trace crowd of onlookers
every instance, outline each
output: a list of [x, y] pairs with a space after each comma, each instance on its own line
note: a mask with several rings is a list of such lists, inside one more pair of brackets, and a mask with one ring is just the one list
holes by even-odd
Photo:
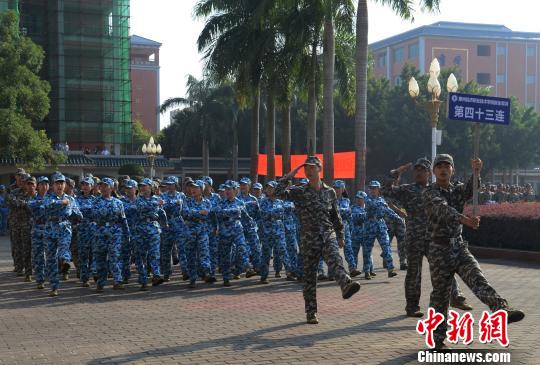
[[489, 184], [482, 185], [479, 195], [479, 204], [491, 204], [504, 203], [531, 202], [540, 201], [540, 196], [536, 194], [531, 184], [519, 185], [512, 185], [499, 183], [498, 185], [487, 183]]

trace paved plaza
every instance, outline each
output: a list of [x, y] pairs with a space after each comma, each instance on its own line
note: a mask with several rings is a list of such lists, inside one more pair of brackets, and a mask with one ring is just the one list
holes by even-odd
[[[200, 284], [197, 290], [189, 290], [176, 271], [172, 281], [147, 292], [140, 292], [134, 281], [123, 291], [114, 291], [108, 286], [104, 294], [96, 294], [94, 288], [79, 288], [75, 279], [62, 283], [59, 298], [49, 298], [46, 291], [35, 290], [35, 284], [25, 283], [12, 272], [8, 240], [4, 236], [0, 240], [0, 364], [250, 364], [399, 364], [416, 363], [418, 350], [425, 348], [424, 338], [415, 333], [416, 320], [404, 316], [403, 283], [405, 272], [400, 270], [398, 277], [389, 279], [382, 268], [378, 248], [374, 252], [378, 276], [372, 281], [359, 280], [363, 288], [352, 299], [344, 301], [335, 282], [320, 283], [318, 291], [320, 325], [306, 325], [300, 284], [271, 277], [270, 285], [260, 286], [255, 278], [233, 281], [232, 288], [224, 288], [219, 284]], [[509, 334], [511, 343], [508, 351], [512, 353], [512, 364], [540, 364], [540, 275], [539, 265], [502, 260], [481, 260], [486, 275], [495, 288], [515, 306], [526, 311], [526, 317], [522, 322], [510, 325]], [[473, 315], [477, 321], [485, 308], [466, 287], [465, 292], [474, 308]], [[424, 269], [422, 308], [427, 307], [430, 288], [428, 271]], [[472, 349], [500, 349], [497, 344], [483, 345], [476, 341]]]

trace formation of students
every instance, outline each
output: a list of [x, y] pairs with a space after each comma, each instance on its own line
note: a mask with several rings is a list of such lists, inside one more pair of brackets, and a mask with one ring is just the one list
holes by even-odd
[[[61, 280], [67, 280], [73, 267], [82, 287], [90, 287], [92, 277], [99, 293], [103, 291], [108, 279], [112, 277], [113, 289], [123, 289], [130, 280], [134, 263], [141, 291], [150, 283], [155, 286], [170, 280], [174, 265], [179, 265], [182, 278], [194, 289], [198, 280], [214, 283], [218, 272], [222, 275], [223, 285], [228, 286], [243, 273], [247, 277], [260, 276], [260, 283], [267, 284], [272, 258], [275, 278], [303, 281], [303, 266], [299, 248], [301, 226], [292, 201], [279, 199], [275, 196], [276, 181], [252, 184], [249, 178], [224, 182], [214, 191], [212, 178], [204, 176], [197, 180], [186, 178], [182, 185], [174, 175], [160, 181], [143, 178], [138, 182], [125, 176], [118, 180], [107, 177], [100, 179], [91, 175], [85, 176], [78, 185], [58, 172], [49, 177], [43, 176], [36, 178], [19, 169], [8, 197], [10, 212], [10, 230], [15, 272], [29, 282], [36, 281], [38, 289], [43, 289], [48, 278], [51, 296], [57, 296]], [[375, 275], [371, 251], [376, 237], [381, 246], [389, 278], [397, 275], [393, 264], [391, 246], [385, 219], [403, 225], [404, 220], [391, 209], [380, 195], [381, 184], [373, 180], [369, 185], [369, 194], [359, 191], [351, 203], [343, 180], [336, 180], [333, 185], [337, 195], [340, 214], [344, 223], [345, 255], [351, 277], [360, 275], [358, 256], [362, 247], [364, 277], [371, 280]], [[326, 273], [322, 257], [318, 266], [319, 280], [333, 278], [333, 272]], [[304, 185], [309, 182], [304, 177], [296, 185]]]

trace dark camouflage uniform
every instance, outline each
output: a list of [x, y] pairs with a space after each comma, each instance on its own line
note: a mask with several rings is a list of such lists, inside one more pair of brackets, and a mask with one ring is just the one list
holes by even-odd
[[15, 188], [10, 194], [8, 198], [10, 234], [11, 238], [11, 248], [16, 272], [21, 274], [24, 270], [25, 275], [31, 275], [32, 270], [31, 263], [31, 213], [27, 206], [30, 197], [20, 188]]
[[344, 226], [338, 211], [337, 198], [334, 189], [321, 182], [320, 190], [313, 189], [309, 184], [300, 186], [292, 186], [288, 191], [289, 179], [285, 177], [280, 180], [274, 194], [279, 198], [293, 201], [302, 228], [300, 242], [300, 250], [303, 260], [304, 288], [303, 292], [305, 303], [305, 309], [308, 314], [317, 312], [316, 290], [317, 276], [317, 270], [321, 256], [323, 257], [335, 279], [343, 290], [351, 281], [344, 268], [342, 258], [339, 252], [338, 240], [344, 240]]
[[[462, 225], [460, 221], [465, 203], [472, 198], [473, 183], [471, 178], [466, 185], [459, 183], [449, 185], [447, 190], [434, 183], [423, 193], [424, 206], [427, 215], [428, 225], [426, 232], [426, 239], [430, 241], [428, 255], [428, 259], [433, 289], [430, 299], [430, 307], [434, 308], [436, 312], [441, 313], [447, 318], [452, 282], [456, 273], [460, 276], [478, 298], [493, 311], [509, 308], [506, 300], [500, 297], [484, 276], [477, 261], [469, 251], [467, 242], [462, 239]], [[447, 325], [445, 321], [435, 330], [434, 337], [437, 343], [442, 343], [446, 336]]]
[[[419, 303], [421, 292], [421, 284], [422, 264], [424, 256], [428, 257], [428, 252], [429, 242], [426, 238], [425, 234], [426, 230], [427, 218], [424, 208], [422, 195], [427, 187], [419, 184], [405, 184], [397, 186], [392, 186], [398, 180], [398, 173], [390, 175], [391, 179], [387, 180], [382, 190], [383, 195], [394, 200], [407, 211], [405, 244], [407, 248], [407, 260], [408, 266], [404, 286], [405, 284], [406, 312], [415, 312], [420, 310]], [[464, 298], [459, 289], [457, 282], [454, 277], [452, 281], [452, 291], [451, 296], [453, 301], [463, 301]]]
[[[406, 224], [404, 220], [395, 220], [388, 218], [387, 216], [383, 217], [388, 228], [388, 233], [390, 244], [395, 236], [397, 243], [398, 255], [401, 265], [407, 264], [407, 252], [405, 240], [406, 234]], [[394, 199], [386, 199], [388, 203], [391, 203], [395, 205]]]

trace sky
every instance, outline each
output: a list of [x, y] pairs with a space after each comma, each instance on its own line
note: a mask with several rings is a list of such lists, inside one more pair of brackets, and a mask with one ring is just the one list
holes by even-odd
[[[185, 86], [187, 75], [191, 74], [198, 78], [201, 77], [203, 64], [202, 57], [197, 51], [196, 40], [204, 25], [204, 20], [193, 18], [193, 8], [198, 0], [131, 0], [130, 34], [134, 34], [160, 42], [162, 46], [160, 50], [160, 96], [161, 102], [171, 97], [185, 96]], [[368, 2], [369, 22], [369, 42], [375, 42], [418, 27], [440, 21], [448, 21], [476, 23], [502, 24], [515, 31], [540, 32], [540, 24], [536, 15], [540, 12], [540, 0], [516, 0], [512, 3], [505, 0], [441, 0], [440, 12], [435, 14], [416, 11], [414, 22], [402, 20], [389, 9], [372, 0]], [[167, 126], [169, 122], [168, 114], [161, 117], [161, 128]]]

